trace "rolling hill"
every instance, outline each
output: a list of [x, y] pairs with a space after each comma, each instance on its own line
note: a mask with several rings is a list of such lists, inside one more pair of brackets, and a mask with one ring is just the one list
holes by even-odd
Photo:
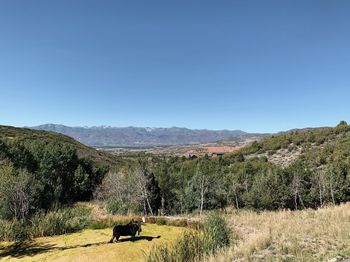
[[105, 152], [102, 152], [95, 149], [87, 146], [79, 142], [68, 136], [54, 132], [52, 132], [41, 130], [36, 130], [25, 128], [20, 128], [9, 126], [4, 126], [0, 125], [0, 139], [12, 140], [21, 141], [32, 141], [58, 142], [62, 144], [66, 144], [71, 146], [77, 150], [77, 153], [80, 158], [87, 158], [93, 160], [95, 163], [109, 165], [115, 165], [117, 160], [111, 155]]

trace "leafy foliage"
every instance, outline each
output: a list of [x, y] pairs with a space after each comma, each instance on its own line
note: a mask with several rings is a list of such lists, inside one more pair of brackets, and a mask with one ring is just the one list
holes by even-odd
[[127, 208], [126, 204], [123, 203], [119, 198], [111, 197], [106, 202], [106, 209], [109, 214], [116, 215], [126, 215], [127, 213]]
[[[262, 210], [316, 208], [330, 203], [335, 204], [350, 201], [350, 128], [346, 122], [342, 122], [334, 128], [323, 128], [294, 131], [274, 136], [252, 144], [235, 153], [219, 158], [205, 158], [189, 159], [177, 158], [155, 159], [150, 168], [159, 184], [162, 200], [162, 212], [166, 214], [186, 213], [201, 210], [223, 209], [230, 205], [236, 208], [252, 208]], [[267, 155], [274, 154], [281, 149], [293, 150], [301, 147], [301, 154], [287, 166], [280, 166], [269, 161]]]
[[[98, 164], [89, 158], [82, 158], [78, 156], [78, 151], [85, 147], [73, 140], [64, 136], [47, 132], [35, 131], [0, 126], [0, 217], [8, 219], [26, 219], [39, 210], [45, 211], [57, 208], [63, 205], [73, 203], [78, 201], [91, 199], [97, 185], [100, 184], [107, 170], [107, 166]], [[89, 148], [86, 153], [92, 151]]]

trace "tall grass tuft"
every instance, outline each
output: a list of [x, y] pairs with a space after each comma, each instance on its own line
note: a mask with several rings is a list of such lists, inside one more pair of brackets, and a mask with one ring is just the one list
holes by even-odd
[[203, 256], [203, 248], [202, 233], [198, 231], [193, 230], [189, 230], [184, 232], [180, 239], [172, 246], [167, 245], [163, 245], [155, 246], [150, 252], [147, 257], [146, 262], [188, 262], [192, 261], [197, 260]]
[[150, 252], [146, 258], [147, 262], [188, 262], [201, 260], [207, 255], [215, 253], [218, 249], [226, 247], [230, 244], [231, 234], [230, 236], [230, 231], [224, 218], [218, 214], [210, 214], [205, 221], [203, 230], [189, 230], [185, 231], [180, 239], [172, 246], [165, 245], [155, 246]]
[[205, 236], [203, 240], [204, 249], [206, 253], [210, 253], [220, 248], [224, 248], [230, 244], [231, 237], [231, 233], [229, 228], [224, 218], [220, 215], [216, 213], [213, 213], [208, 215], [204, 224], [204, 236]]
[[0, 220], [0, 241], [22, 241], [28, 238], [28, 231], [24, 221], [15, 219], [10, 221], [6, 220]]
[[161, 245], [153, 247], [149, 253], [146, 257], [146, 261], [149, 262], [161, 262], [166, 261], [171, 262], [175, 261], [175, 258], [173, 256], [172, 250], [170, 246], [163, 244], [165, 245]]
[[174, 260], [179, 262], [194, 261], [195, 259], [199, 259], [204, 255], [203, 242], [203, 237], [204, 237], [203, 233], [199, 231], [192, 230], [190, 231], [185, 231], [181, 239], [175, 243], [175, 244], [172, 251]]
[[38, 213], [33, 216], [30, 221], [31, 225], [29, 229], [30, 235], [32, 237], [36, 237], [57, 235], [71, 232], [75, 232], [82, 229], [87, 227], [90, 221], [90, 214], [91, 210], [87, 208], [83, 207], [76, 207], [70, 208], [53, 212], [46, 213]]
[[91, 209], [86, 207], [78, 207], [68, 208], [62, 210], [45, 213], [38, 212], [31, 217], [28, 221], [16, 220], [9, 221], [7, 220], [0, 220], [0, 241], [20, 241], [31, 238], [37, 237], [58, 235], [70, 232], [75, 232], [87, 227], [90, 222], [90, 217]]
[[31, 220], [31, 222], [30, 233], [31, 237], [36, 237], [49, 236], [62, 234], [67, 232], [67, 224], [65, 214], [62, 212], [50, 212], [46, 214], [44, 213], [38, 213], [33, 216]]

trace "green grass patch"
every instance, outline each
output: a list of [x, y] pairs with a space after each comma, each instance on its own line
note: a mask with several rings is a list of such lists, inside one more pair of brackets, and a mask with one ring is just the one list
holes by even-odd
[[135, 241], [130, 241], [130, 237], [121, 237], [122, 242], [114, 243], [108, 243], [112, 234], [112, 228], [97, 230], [85, 229], [80, 232], [56, 236], [38, 238], [18, 244], [14, 243], [0, 243], [0, 260], [3, 261], [68, 261], [109, 261], [138, 262], [144, 261], [145, 257], [153, 246], [163, 245], [170, 245], [176, 241], [181, 235], [184, 229], [179, 227], [161, 226], [154, 224], [146, 224], [142, 228], [142, 232], [140, 237], [137, 236]]

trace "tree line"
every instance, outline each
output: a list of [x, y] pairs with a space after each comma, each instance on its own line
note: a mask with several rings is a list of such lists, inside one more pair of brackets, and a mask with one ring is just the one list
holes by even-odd
[[[263, 210], [315, 208], [330, 204], [336, 204], [350, 200], [350, 127], [343, 121], [337, 127], [296, 131], [274, 136], [252, 144], [235, 153], [219, 158], [202, 158], [190, 159], [175, 157], [142, 156], [138, 157], [116, 157], [118, 165], [112, 168], [98, 164], [87, 158], [79, 158], [75, 146], [60, 140], [21, 139], [0, 138], [0, 218], [11, 219], [24, 219], [39, 211], [48, 211], [79, 201], [87, 201], [95, 198], [104, 201], [109, 212], [115, 214], [140, 213], [155, 215], [163, 215], [180, 214], [232, 207], [237, 209], [250, 208]], [[290, 147], [297, 147], [301, 149], [299, 157], [289, 165], [284, 167], [271, 163], [266, 156]]]
[[[131, 210], [155, 214], [182, 214], [196, 211], [200, 213], [204, 210], [223, 209], [228, 207], [241, 208], [251, 208], [261, 210], [316, 208], [329, 204], [336, 204], [350, 200], [350, 127], [343, 121], [335, 128], [326, 128], [291, 132], [256, 142], [250, 146], [234, 154], [220, 158], [205, 158], [190, 159], [175, 157], [149, 157], [139, 158], [134, 164], [116, 172], [108, 174], [98, 190], [98, 198], [107, 200], [113, 197], [119, 201], [119, 205], [123, 205], [123, 209], [115, 212], [126, 213]], [[286, 167], [279, 166], [268, 161], [267, 157], [261, 153], [267, 153], [271, 150], [277, 150], [290, 147], [300, 147], [302, 153], [296, 160]], [[260, 152], [258, 156], [250, 158], [246, 156]]]

